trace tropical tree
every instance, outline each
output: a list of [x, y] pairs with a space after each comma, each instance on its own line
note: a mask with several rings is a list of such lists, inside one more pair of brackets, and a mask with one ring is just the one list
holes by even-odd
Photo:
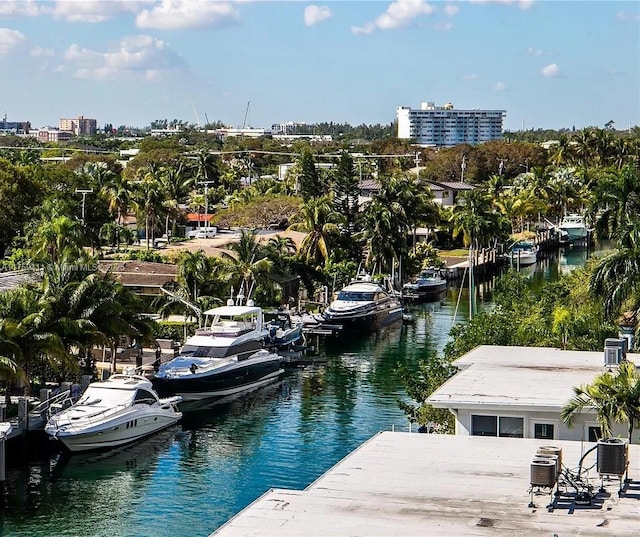
[[55, 264], [66, 258], [74, 261], [83, 256], [82, 246], [82, 228], [79, 222], [71, 219], [66, 216], [58, 216], [50, 220], [46, 220], [41, 222], [34, 228], [30, 238], [30, 249], [32, 258], [42, 260], [46, 259]]
[[108, 182], [106, 182], [102, 188], [102, 192], [108, 202], [108, 207], [110, 212], [115, 218], [118, 225], [123, 225], [124, 217], [127, 213], [131, 202], [132, 194], [132, 186], [128, 180], [121, 174], [113, 174]]
[[561, 410], [561, 417], [567, 426], [571, 426], [576, 415], [586, 410], [595, 410], [597, 421], [600, 427], [603, 437], [611, 437], [613, 423], [627, 423], [628, 439], [631, 440], [635, 424], [640, 421], [640, 374], [632, 362], [624, 361], [616, 368], [615, 372], [607, 371], [596, 377], [591, 384], [573, 388], [574, 395]]
[[326, 194], [326, 188], [322, 185], [314, 157], [310, 150], [306, 149], [302, 154], [300, 158], [300, 172], [298, 178], [298, 185], [299, 195], [305, 199], [316, 198], [320, 197]]
[[358, 200], [360, 193], [359, 181], [354, 169], [354, 163], [352, 158], [348, 152], [344, 151], [341, 154], [337, 169], [333, 175], [332, 187], [334, 195], [333, 198], [336, 210], [345, 217], [346, 230], [351, 234], [354, 230], [356, 217], [358, 213]]
[[139, 181], [135, 185], [133, 204], [136, 211], [137, 219], [144, 221], [146, 243], [147, 251], [150, 247], [150, 240], [153, 240], [155, 228], [156, 220], [163, 203], [166, 199], [162, 187], [161, 181], [149, 175]]
[[263, 252], [255, 231], [242, 230], [239, 240], [229, 246], [231, 254], [224, 253], [222, 256], [225, 262], [225, 270], [227, 279], [237, 286], [238, 292], [246, 299], [251, 297], [255, 287], [260, 279], [271, 271], [272, 267], [272, 263]]
[[331, 199], [328, 195], [317, 198], [310, 198], [303, 204], [301, 215], [302, 221], [294, 223], [287, 230], [307, 232], [307, 234], [300, 245], [299, 252], [300, 257], [310, 263], [320, 263], [329, 258], [331, 251], [331, 239], [339, 234], [339, 224], [345, 223], [343, 217], [334, 211]]

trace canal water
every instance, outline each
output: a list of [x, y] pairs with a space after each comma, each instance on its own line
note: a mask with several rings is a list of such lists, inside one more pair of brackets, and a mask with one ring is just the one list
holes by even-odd
[[[355, 448], [381, 430], [409, 430], [409, 423], [398, 407], [397, 399], [408, 400], [395, 370], [399, 363], [414, 371], [419, 361], [434, 351], [441, 352], [453, 323], [466, 321], [468, 314], [468, 294], [451, 287], [442, 301], [413, 307], [413, 323], [400, 325], [370, 338], [338, 340], [318, 346], [317, 357], [322, 359], [322, 364], [288, 371], [281, 381], [225, 405], [185, 415], [181, 424], [140, 443], [116, 451], [68, 457], [56, 451], [6, 471], [5, 503], [0, 513], [0, 535], [13, 536], [198, 537], [208, 535], [236, 513], [271, 488], [303, 489]], [[584, 263], [588, 254], [582, 249], [573, 249], [542, 262], [531, 271], [533, 278], [551, 279]], [[490, 304], [491, 283], [480, 287], [481, 308]]]

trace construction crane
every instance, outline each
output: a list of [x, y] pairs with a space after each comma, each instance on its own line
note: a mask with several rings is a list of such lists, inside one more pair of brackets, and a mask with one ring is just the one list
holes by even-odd
[[247, 102], [247, 104], [244, 119], [242, 127], [243, 131], [244, 130], [246, 126], [248, 114], [249, 113], [250, 101]]

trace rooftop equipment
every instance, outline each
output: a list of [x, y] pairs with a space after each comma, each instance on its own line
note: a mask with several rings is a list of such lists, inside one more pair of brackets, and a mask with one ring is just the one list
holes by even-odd
[[627, 338], [606, 338], [604, 348], [604, 365], [607, 366], [619, 365], [621, 361], [625, 360], [628, 347], [628, 342]]
[[619, 489], [618, 494], [621, 496], [623, 492], [623, 477], [628, 468], [628, 443], [626, 439], [616, 438], [605, 438], [598, 441], [597, 446], [597, 470], [600, 475], [601, 481], [601, 486], [600, 491], [604, 491], [604, 478], [607, 476], [614, 476], [618, 478], [619, 482]]
[[538, 450], [536, 456], [541, 455], [551, 455], [557, 457], [557, 467], [556, 465], [557, 474], [560, 474], [562, 467], [562, 448], [555, 446], [541, 446]]
[[545, 487], [552, 488], [555, 486], [557, 473], [556, 472], [556, 461], [550, 458], [546, 459], [540, 458], [536, 458], [531, 462], [530, 473], [530, 483], [532, 487]]

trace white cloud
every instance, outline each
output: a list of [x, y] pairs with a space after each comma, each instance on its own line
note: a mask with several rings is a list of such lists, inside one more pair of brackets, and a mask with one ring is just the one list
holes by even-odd
[[0, 16], [5, 17], [30, 17], [37, 16], [47, 11], [47, 6], [41, 3], [37, 3], [33, 0], [2, 0], [0, 3]]
[[541, 70], [541, 74], [545, 77], [555, 77], [559, 75], [559, 67], [557, 64], [553, 63], [546, 66]]
[[632, 13], [621, 11], [616, 14], [616, 16], [619, 20], [624, 21], [629, 21], [627, 20], [636, 21], [640, 21], [640, 14], [638, 13]]
[[465, 80], [474, 80], [478, 78], [478, 75], [474, 73], [470, 73], [472, 74], [466, 74], [462, 76], [462, 79]]
[[527, 53], [534, 56], [541, 56], [543, 53], [543, 51], [534, 47], [531, 46], [527, 48]]
[[495, 84], [494, 89], [496, 91], [505, 91], [506, 89], [506, 84], [502, 82], [499, 82]]
[[170, 50], [167, 43], [147, 35], [126, 36], [112, 48], [113, 50], [102, 52], [80, 47], [77, 43], [69, 47], [64, 56], [73, 71], [73, 76], [80, 78], [87, 78], [108, 79], [138, 77], [149, 79], [155, 79], [170, 71], [184, 66], [182, 59]]
[[507, 5], [514, 4], [524, 10], [531, 8], [535, 2], [532, 0], [469, 0], [470, 3], [483, 4], [488, 4], [492, 3], [497, 4], [505, 4]]
[[101, 23], [123, 13], [134, 13], [138, 11], [145, 5], [153, 3], [153, 0], [58, 0], [55, 4], [53, 11], [53, 17], [57, 19], [62, 19], [69, 22], [84, 23]]
[[30, 52], [30, 56], [35, 58], [44, 57], [52, 57], [56, 54], [55, 53], [52, 49], [47, 49], [35, 46]]
[[329, 19], [332, 15], [331, 11], [327, 6], [322, 6], [310, 5], [305, 8], [304, 13], [304, 22], [306, 26], [312, 26], [319, 23]]
[[0, 56], [4, 56], [10, 52], [18, 46], [22, 44], [26, 41], [26, 37], [19, 31], [7, 28], [0, 28]]
[[450, 4], [445, 6], [444, 11], [448, 16], [452, 16], [456, 15], [459, 11], [459, 7], [455, 5]]
[[351, 31], [355, 34], [368, 34], [372, 32], [376, 29], [385, 30], [395, 29], [408, 26], [416, 18], [423, 15], [430, 15], [435, 11], [435, 7], [428, 4], [423, 0], [397, 0], [390, 4], [385, 12], [376, 18], [375, 22], [369, 22], [362, 26], [352, 26]]
[[150, 9], [141, 10], [136, 17], [136, 25], [140, 28], [150, 28], [167, 30], [211, 27], [222, 26], [237, 22], [240, 15], [231, 2], [197, 0], [163, 0], [159, 4]]

